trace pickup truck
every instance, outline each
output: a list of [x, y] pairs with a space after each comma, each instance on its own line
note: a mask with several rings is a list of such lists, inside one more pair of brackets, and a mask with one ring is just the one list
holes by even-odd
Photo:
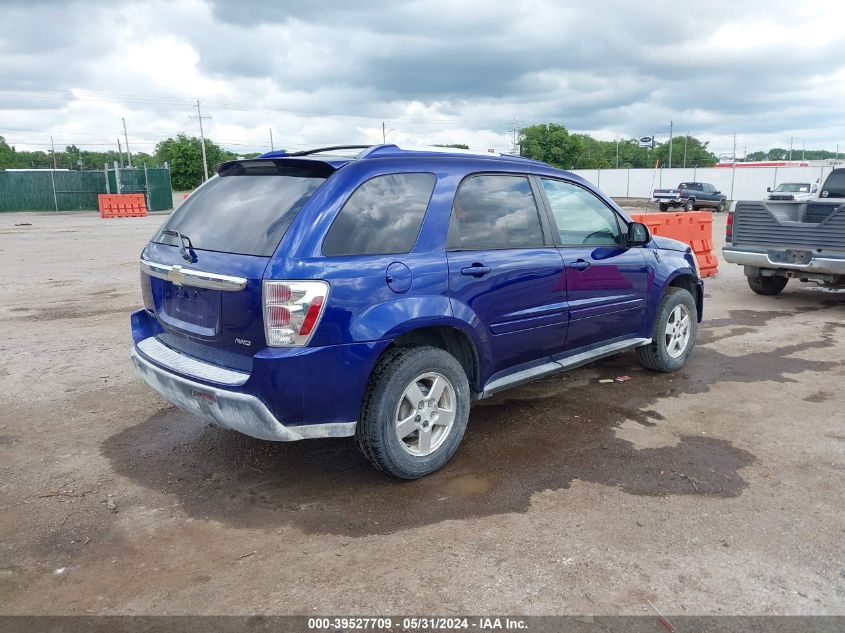
[[727, 210], [727, 197], [709, 183], [697, 182], [683, 182], [673, 189], [655, 189], [651, 200], [658, 203], [660, 211], [665, 212], [672, 208], [682, 207], [686, 211], [691, 211], [701, 208], [712, 208], [719, 213]]
[[784, 289], [790, 278], [796, 278], [803, 282], [812, 282], [828, 287], [845, 287], [845, 167], [832, 171], [821, 188], [820, 197], [802, 201], [789, 200], [737, 201], [734, 211], [728, 214], [726, 230], [726, 243], [723, 254], [727, 262], [743, 265], [751, 290], [760, 295], [776, 295]]
[[817, 190], [817, 184], [805, 182], [793, 182], [791, 183], [782, 183], [773, 189], [769, 187], [767, 189], [767, 199], [772, 200], [801, 201], [808, 200], [816, 196]]

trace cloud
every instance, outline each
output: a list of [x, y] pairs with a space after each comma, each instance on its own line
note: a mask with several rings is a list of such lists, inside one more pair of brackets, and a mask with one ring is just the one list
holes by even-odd
[[269, 149], [269, 127], [273, 128], [275, 145], [296, 148], [332, 142], [381, 142], [383, 120], [391, 141], [412, 144], [463, 142], [477, 149], [508, 149], [511, 118], [525, 125], [556, 120], [573, 130], [623, 137], [654, 133], [665, 137], [671, 119], [677, 131], [702, 136], [717, 151], [729, 149], [734, 131], [750, 151], [801, 139], [810, 147], [845, 145], [845, 122], [839, 112], [845, 92], [845, 33], [842, 29], [845, 7], [829, 2], [708, 2], [627, 3], [601, 0], [585, 3], [429, 0], [397, 3], [322, 1], [290, 3], [183, 0], [140, 3], [116, 0], [108, 2], [6, 2], [0, 45], [0, 134], [19, 147], [36, 147], [53, 135], [59, 145], [113, 143], [126, 116], [131, 146], [151, 152], [157, 139], [182, 131], [197, 134], [195, 99], [202, 99], [208, 136], [236, 151]]

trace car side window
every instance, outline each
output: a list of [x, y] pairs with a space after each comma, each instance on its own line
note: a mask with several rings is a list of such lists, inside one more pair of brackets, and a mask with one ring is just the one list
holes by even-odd
[[543, 235], [537, 205], [528, 178], [523, 176], [497, 175], [479, 175], [468, 178], [462, 182], [455, 196], [449, 230], [448, 241], [448, 250], [476, 250], [535, 247], [544, 245]]
[[563, 246], [586, 245], [623, 245], [624, 239], [618, 221], [616, 213], [595, 195], [582, 187], [563, 181], [541, 179], [542, 185], [549, 200], [559, 234], [560, 242]]
[[704, 184], [703, 186], [703, 190], [707, 193], [714, 193], [715, 191], [715, 187], [711, 184]]
[[433, 173], [401, 173], [378, 176], [363, 183], [352, 194], [334, 220], [323, 243], [323, 253], [328, 256], [394, 254], [408, 253], [414, 247], [436, 180]]

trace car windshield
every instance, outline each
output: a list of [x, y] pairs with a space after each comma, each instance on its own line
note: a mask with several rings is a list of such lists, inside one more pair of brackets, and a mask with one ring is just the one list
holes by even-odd
[[810, 183], [782, 183], [774, 190], [777, 192], [810, 193]]
[[262, 256], [271, 256], [293, 220], [314, 192], [324, 181], [331, 169], [326, 165], [282, 165], [269, 161], [245, 161], [226, 168], [195, 191], [174, 211], [153, 238], [154, 242], [178, 246], [183, 235], [194, 249]]

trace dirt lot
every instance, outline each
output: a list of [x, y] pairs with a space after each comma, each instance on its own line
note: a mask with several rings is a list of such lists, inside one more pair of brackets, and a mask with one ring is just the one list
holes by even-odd
[[[842, 387], [845, 376], [845, 296], [790, 283], [782, 297], [766, 298], [751, 294], [738, 267], [722, 264], [719, 275], [707, 283], [706, 319], [690, 364], [675, 376], [648, 373], [628, 354], [506, 393], [474, 406], [467, 435], [455, 459], [439, 473], [418, 482], [396, 482], [374, 471], [347, 440], [273, 444], [219, 430], [176, 410], [134, 377], [128, 358], [128, 314], [139, 305], [137, 257], [161, 217], [105, 221], [85, 213], [0, 215], [0, 386], [0, 613], [299, 613], [524, 613], [649, 614], [648, 599], [666, 614], [845, 614], [845, 430]], [[632, 380], [602, 385], [598, 379], [622, 375]], [[717, 238], [724, 232], [724, 215], [714, 222]]]

